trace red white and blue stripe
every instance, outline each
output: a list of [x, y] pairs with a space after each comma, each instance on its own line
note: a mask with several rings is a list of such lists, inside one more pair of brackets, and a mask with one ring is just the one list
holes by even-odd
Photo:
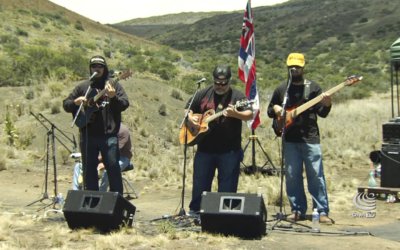
[[251, 6], [251, 0], [248, 1], [244, 15], [242, 29], [242, 34], [240, 40], [240, 47], [238, 59], [238, 75], [241, 80], [246, 84], [246, 95], [249, 100], [254, 100], [253, 107], [253, 120], [248, 122], [248, 126], [255, 130], [260, 123], [259, 110], [259, 98], [256, 83], [256, 71], [255, 48], [255, 41], [253, 19], [252, 11]]

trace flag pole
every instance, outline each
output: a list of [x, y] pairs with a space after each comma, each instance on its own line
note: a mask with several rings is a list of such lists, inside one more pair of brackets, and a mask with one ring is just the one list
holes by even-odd
[[[269, 172], [275, 172], [276, 168], [265, 151], [262, 147], [260, 142], [255, 134], [255, 130], [260, 123], [259, 110], [259, 97], [256, 84], [256, 71], [255, 48], [255, 40], [253, 20], [253, 16], [251, 6], [251, 1], [249, 0], [246, 7], [243, 19], [242, 32], [240, 39], [240, 48], [238, 58], [238, 77], [246, 86], [246, 96], [248, 100], [254, 100], [253, 107], [253, 119], [247, 123], [252, 132], [244, 151], [245, 152], [250, 142], [252, 147], [251, 158], [252, 156], [252, 165], [250, 168], [245, 165], [245, 173], [252, 174], [259, 170], [256, 164], [256, 141], [267, 158], [267, 163], [260, 169], [266, 173]], [[263, 167], [268, 163], [273, 166], [273, 170], [267, 170]]]

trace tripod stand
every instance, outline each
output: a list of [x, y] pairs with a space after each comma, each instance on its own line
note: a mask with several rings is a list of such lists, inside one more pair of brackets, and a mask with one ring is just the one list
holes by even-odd
[[[42, 202], [47, 199], [50, 199], [48, 192], [48, 183], [49, 169], [50, 153], [52, 160], [53, 165], [54, 183], [54, 196], [51, 203], [46, 205], [42, 208], [38, 209], [40, 210], [53, 205], [53, 208], [55, 208], [55, 205], [63, 202], [63, 198], [59, 195], [58, 190], [57, 179], [56, 156], [56, 151], [55, 142], [56, 138], [55, 133], [56, 126], [45, 117], [40, 112], [38, 116], [31, 112], [29, 113], [36, 118], [35, 119], [40, 122], [47, 131], [46, 136], [47, 136], [46, 143], [46, 155], [45, 176], [44, 191], [41, 198], [30, 203], [25, 206], [30, 206], [38, 202]], [[67, 148], [64, 143], [57, 138], [58, 141], [71, 153], [72, 151]], [[76, 144], [75, 140], [70, 139], [74, 144], [74, 148], [76, 148]], [[49, 123], [50, 127], [44, 123], [45, 121]], [[69, 139], [65, 134], [62, 135]]]
[[[251, 141], [252, 149], [252, 165], [250, 166], [245, 165], [243, 161], [241, 162], [244, 167], [244, 173], [249, 174], [253, 174], [257, 172], [259, 172], [263, 174], [273, 175], [277, 174], [277, 170], [275, 166], [267, 153], [262, 146], [258, 138], [255, 134], [255, 130], [253, 129], [252, 128], [252, 133], [245, 147], [244, 148], [244, 152], [242, 153], [245, 153]], [[262, 151], [267, 160], [266, 161], [263, 166], [259, 167], [256, 164], [256, 154], [255, 145], [256, 141]], [[271, 168], [265, 168], [266, 165], [267, 167], [267, 164], [270, 164]]]

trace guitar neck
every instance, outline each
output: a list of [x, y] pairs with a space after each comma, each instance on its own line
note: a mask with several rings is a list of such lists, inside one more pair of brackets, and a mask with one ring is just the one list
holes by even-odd
[[208, 117], [207, 118], [205, 122], [208, 123], [209, 123], [214, 120], [223, 115], [223, 111], [225, 110], [221, 111], [212, 115]]
[[[323, 98], [322, 94], [318, 96], [300, 106], [293, 110], [293, 116], [295, 117], [299, 115], [308, 109], [320, 102]], [[341, 83], [325, 92], [325, 93], [329, 95], [333, 95], [333, 94], [341, 89], [346, 86], [346, 82], [343, 82]]]

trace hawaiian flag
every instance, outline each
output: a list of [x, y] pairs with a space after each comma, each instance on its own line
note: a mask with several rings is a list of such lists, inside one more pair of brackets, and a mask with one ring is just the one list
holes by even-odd
[[260, 123], [259, 110], [259, 98], [257, 89], [256, 84], [256, 71], [255, 48], [255, 41], [253, 19], [252, 11], [251, 6], [251, 0], [248, 1], [244, 15], [242, 28], [242, 32], [240, 40], [240, 47], [238, 59], [238, 73], [239, 77], [246, 85], [246, 95], [249, 100], [254, 100], [253, 107], [253, 120], [248, 122], [248, 126], [255, 130]]

